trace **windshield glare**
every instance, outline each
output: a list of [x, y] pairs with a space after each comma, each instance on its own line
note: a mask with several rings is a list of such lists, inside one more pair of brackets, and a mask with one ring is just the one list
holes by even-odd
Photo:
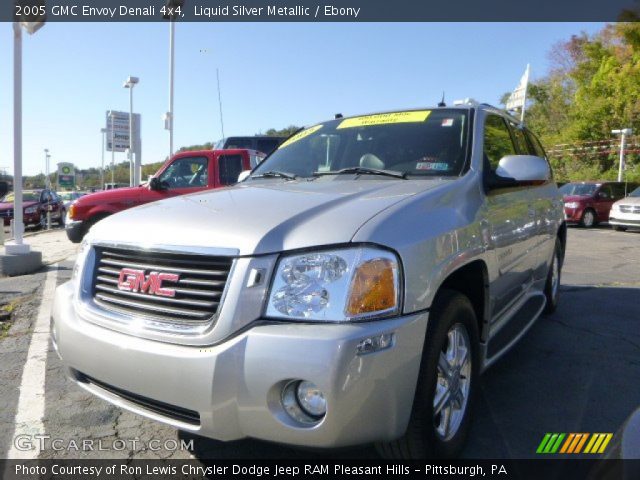
[[254, 170], [253, 176], [272, 171], [284, 172], [301, 177], [310, 177], [318, 174], [334, 172], [347, 168], [359, 167], [402, 172], [412, 176], [458, 176], [463, 172], [467, 155], [468, 112], [464, 110], [454, 109], [439, 109], [379, 114], [334, 120], [303, 130], [286, 141], [267, 159]]
[[[23, 191], [23, 202], [28, 202], [32, 201], [39, 202], [40, 197], [40, 193], [38, 192]], [[9, 193], [4, 197], [3, 202], [14, 202], [15, 200], [14, 193]]]
[[588, 184], [572, 183], [564, 185], [559, 189], [562, 195], [569, 196], [567, 195], [585, 196], [589, 196], [593, 195], [597, 187], [597, 184]]

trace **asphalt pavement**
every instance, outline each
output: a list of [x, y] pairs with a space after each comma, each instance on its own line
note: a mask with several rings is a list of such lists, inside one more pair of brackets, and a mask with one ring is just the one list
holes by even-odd
[[[636, 295], [640, 294], [640, 232], [614, 232], [606, 227], [589, 230], [570, 228], [558, 310], [553, 315], [541, 318], [515, 347], [483, 375], [475, 405], [471, 434], [463, 454], [467, 458], [532, 458], [545, 432], [616, 432], [625, 419], [640, 403], [640, 305]], [[112, 406], [77, 387], [65, 377], [58, 357], [46, 343], [43, 355], [35, 357], [43, 374], [43, 384], [38, 387], [43, 414], [38, 433], [50, 436], [38, 453], [39, 458], [195, 458], [203, 460], [218, 458], [369, 457], [376, 455], [370, 447], [362, 447], [329, 452], [304, 450], [252, 440], [226, 443], [191, 436]], [[48, 307], [44, 292], [47, 276], [58, 285], [69, 279], [77, 246], [68, 242], [62, 230], [31, 235], [28, 241], [45, 254], [46, 270], [32, 275], [0, 279], [0, 308], [13, 313], [10, 323], [0, 324], [0, 406], [0, 459], [15, 451], [14, 434], [30, 427], [20, 424], [20, 391], [27, 358], [33, 355], [34, 336], [42, 333], [37, 325], [38, 317]], [[93, 441], [94, 450], [73, 449], [73, 445]], [[189, 448], [179, 449], [181, 441]]]

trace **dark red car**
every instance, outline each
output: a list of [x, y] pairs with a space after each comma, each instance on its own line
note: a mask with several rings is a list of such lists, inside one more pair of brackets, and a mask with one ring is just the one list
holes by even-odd
[[568, 224], [578, 224], [587, 228], [594, 227], [597, 223], [608, 221], [610, 209], [614, 202], [623, 198], [636, 187], [632, 184], [621, 182], [589, 181], [568, 183], [559, 188], [563, 196], [565, 219]]
[[[23, 223], [27, 226], [33, 226], [46, 227], [47, 221], [47, 212], [50, 211], [52, 221], [64, 226], [65, 217], [66, 213], [63, 201], [58, 197], [56, 193], [48, 189], [40, 190], [27, 190], [23, 191]], [[9, 225], [14, 216], [14, 193], [12, 192], [6, 195], [0, 203], [0, 216], [3, 220], [4, 226]]]

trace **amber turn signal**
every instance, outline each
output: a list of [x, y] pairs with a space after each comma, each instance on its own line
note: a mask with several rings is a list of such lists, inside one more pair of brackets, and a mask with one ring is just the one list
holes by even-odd
[[350, 295], [346, 311], [349, 316], [353, 316], [392, 309], [397, 306], [397, 301], [395, 265], [391, 260], [382, 258], [366, 261], [358, 267], [353, 277]]

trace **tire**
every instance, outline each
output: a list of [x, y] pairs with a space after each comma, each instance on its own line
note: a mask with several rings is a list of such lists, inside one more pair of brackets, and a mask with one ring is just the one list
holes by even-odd
[[580, 221], [580, 225], [585, 228], [590, 228], [594, 227], [597, 223], [597, 220], [596, 215], [594, 210], [589, 208], [584, 211], [582, 217]]
[[616, 225], [612, 225], [613, 230], [616, 231], [621, 231], [623, 232], [627, 230], [627, 228], [622, 226]]
[[543, 313], [546, 314], [552, 314], [557, 308], [559, 298], [562, 266], [563, 262], [563, 253], [562, 244], [559, 238], [556, 238], [552, 261], [548, 273], [544, 291], [544, 294], [546, 298], [546, 304]]
[[[378, 451], [383, 457], [405, 459], [430, 458], [449, 458], [457, 455], [462, 449], [470, 427], [471, 408], [479, 372], [479, 338], [477, 320], [471, 303], [467, 297], [455, 291], [443, 289], [437, 296], [432, 307], [423, 350], [420, 370], [410, 420], [404, 436], [394, 441], [377, 444]], [[439, 364], [442, 360], [449, 370], [454, 366], [454, 386], [456, 390], [455, 399], [450, 394], [452, 385], [450, 379], [445, 379], [444, 371]], [[442, 399], [447, 399], [439, 413], [434, 412], [436, 395]], [[448, 434], [444, 428], [446, 410], [449, 412], [450, 427]], [[458, 339], [458, 358], [454, 355], [452, 347], [454, 338]], [[466, 358], [461, 356], [465, 352], [459, 348], [466, 345]]]
[[66, 219], [66, 210], [62, 209], [61, 212], [60, 217], [57, 223], [62, 228], [64, 228]]

